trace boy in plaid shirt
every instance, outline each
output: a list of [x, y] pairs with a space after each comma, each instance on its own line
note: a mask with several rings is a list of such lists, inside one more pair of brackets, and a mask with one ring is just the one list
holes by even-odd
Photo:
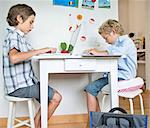
[[[33, 71], [32, 65], [31, 62], [31, 57], [37, 55], [45, 53], [51, 51], [52, 53], [56, 52], [56, 48], [44, 48], [36, 50], [34, 50], [31, 46], [25, 39], [25, 35], [30, 32], [33, 28], [33, 24], [35, 19], [35, 15], [36, 15], [34, 11], [30, 6], [23, 4], [18, 4], [11, 7], [8, 13], [7, 20], [8, 24], [11, 27], [7, 28], [8, 32], [3, 46], [3, 71], [5, 87], [6, 92], [8, 95], [23, 98], [34, 98], [38, 101], [40, 102], [40, 84], [35, 75]], [[49, 86], [48, 89], [48, 98], [49, 102], [48, 107], [48, 117], [50, 118], [59, 104], [62, 98], [60, 94], [55, 90]], [[38, 128], [40, 127], [40, 108], [39, 110], [35, 117], [35, 127]]]

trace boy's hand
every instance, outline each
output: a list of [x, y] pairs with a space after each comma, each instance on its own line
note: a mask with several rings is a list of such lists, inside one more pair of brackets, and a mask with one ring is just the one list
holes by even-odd
[[57, 49], [55, 48], [50, 48], [46, 47], [48, 48], [43, 48], [38, 50], [39, 52], [39, 54], [50, 53], [55, 53]]
[[56, 48], [52, 48], [50, 49], [51, 53], [54, 53], [58, 50]]
[[93, 49], [89, 49], [88, 52], [89, 54], [94, 55], [99, 55], [99, 51], [95, 48], [91, 48]]
[[96, 48], [91, 48], [93, 49], [89, 49], [88, 52], [89, 54], [94, 55], [108, 55], [108, 52], [106, 50], [102, 51], [97, 50]]

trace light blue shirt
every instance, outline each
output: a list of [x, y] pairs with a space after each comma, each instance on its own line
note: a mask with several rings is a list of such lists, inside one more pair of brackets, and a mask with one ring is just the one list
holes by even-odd
[[110, 46], [109, 46], [107, 50], [110, 55], [121, 55], [121, 58], [119, 58], [118, 63], [118, 78], [122, 78], [126, 80], [129, 79], [134, 78], [136, 76], [137, 64], [137, 50], [134, 43], [128, 36], [129, 35], [124, 35], [119, 37], [118, 37], [117, 41], [113, 44]]

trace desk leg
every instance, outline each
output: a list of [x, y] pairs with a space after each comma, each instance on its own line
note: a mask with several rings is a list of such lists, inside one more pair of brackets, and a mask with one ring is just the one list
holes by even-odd
[[110, 102], [111, 107], [110, 105], [111, 108], [116, 107], [120, 106], [119, 105], [119, 99], [117, 91], [118, 91], [118, 85], [117, 87], [118, 83], [118, 69], [117, 60], [111, 60], [111, 64], [110, 77], [110, 86], [111, 84], [110, 88], [111, 86], [110, 90], [111, 94], [110, 92], [110, 100], [111, 104]]
[[46, 71], [46, 67], [45, 69], [46, 65], [44, 64], [44, 60], [40, 60], [40, 92], [41, 106], [41, 128], [47, 128], [47, 123], [48, 117], [47, 113], [48, 109], [48, 73]]
[[92, 73], [88, 73], [88, 79], [89, 85], [92, 81]]

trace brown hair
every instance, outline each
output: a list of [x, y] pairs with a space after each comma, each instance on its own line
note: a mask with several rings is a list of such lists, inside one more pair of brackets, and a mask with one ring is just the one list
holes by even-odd
[[23, 21], [24, 22], [29, 16], [34, 15], [35, 17], [36, 14], [33, 9], [29, 6], [25, 4], [19, 4], [12, 6], [9, 10], [7, 18], [7, 21], [10, 26], [17, 26], [18, 25], [17, 16], [20, 15], [22, 17]]
[[120, 35], [123, 35], [124, 34], [124, 30], [122, 26], [119, 22], [115, 20], [110, 19], [108, 20], [101, 25], [98, 31], [99, 34], [105, 33], [106, 34], [111, 34], [109, 33], [113, 31], [111, 30], [115, 30], [116, 33]]

